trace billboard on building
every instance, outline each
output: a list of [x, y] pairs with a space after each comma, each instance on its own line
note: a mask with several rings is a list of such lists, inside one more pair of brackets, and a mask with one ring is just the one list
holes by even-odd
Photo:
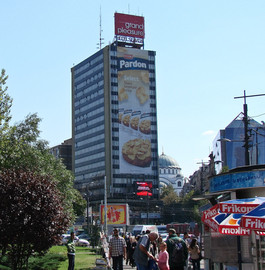
[[148, 181], [137, 181], [135, 182], [136, 186], [136, 192], [137, 196], [152, 196], [152, 189], [153, 185], [152, 182]]
[[[123, 225], [129, 224], [128, 211], [128, 205], [126, 204], [108, 204], [107, 207], [107, 224], [110, 225], [118, 225], [125, 224]], [[104, 205], [100, 205], [101, 224], [104, 224], [105, 214], [105, 212]]]
[[130, 48], [120, 47], [117, 48], [118, 70], [118, 91], [119, 113], [119, 138], [120, 160], [120, 173], [147, 174], [151, 174], [152, 170], [151, 169], [152, 158], [151, 153], [151, 122], [150, 99], [150, 92], [148, 51]]
[[127, 36], [144, 39], [145, 34], [144, 27], [144, 17], [118, 13], [115, 13], [115, 35]]

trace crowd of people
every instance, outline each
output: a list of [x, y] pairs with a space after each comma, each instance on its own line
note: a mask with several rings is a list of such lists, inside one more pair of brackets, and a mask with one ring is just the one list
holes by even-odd
[[112, 258], [113, 270], [123, 270], [123, 260], [126, 260], [126, 265], [133, 267], [137, 266], [137, 270], [184, 270], [188, 269], [189, 261], [190, 261], [194, 270], [200, 270], [201, 253], [198, 242], [195, 236], [190, 236], [186, 231], [182, 239], [173, 228], [169, 230], [167, 239], [163, 241], [162, 237], [158, 233], [147, 231], [141, 235], [135, 236], [128, 234], [123, 236], [119, 235], [119, 231], [115, 228], [113, 231], [113, 235], [109, 242], [109, 258]]

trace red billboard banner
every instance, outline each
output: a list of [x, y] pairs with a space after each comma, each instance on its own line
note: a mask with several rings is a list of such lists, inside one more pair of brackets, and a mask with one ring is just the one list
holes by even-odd
[[125, 14], [119, 13], [115, 13], [115, 35], [126, 36], [137, 38], [142, 38], [143, 40], [145, 36], [144, 25], [144, 17]]
[[137, 188], [137, 195], [140, 196], [152, 196], [152, 182], [138, 181], [136, 182]]

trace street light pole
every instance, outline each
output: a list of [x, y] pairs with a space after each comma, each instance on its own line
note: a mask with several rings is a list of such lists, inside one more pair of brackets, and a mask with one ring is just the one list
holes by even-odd
[[104, 226], [105, 234], [107, 234], [107, 180], [105, 175], [104, 180]]
[[86, 195], [87, 209], [86, 208], [87, 212], [86, 215], [87, 213], [87, 234], [89, 234], [89, 190], [87, 185], [86, 187]]
[[147, 208], [148, 206], [147, 211], [147, 223], [149, 226], [149, 192], [147, 192]]

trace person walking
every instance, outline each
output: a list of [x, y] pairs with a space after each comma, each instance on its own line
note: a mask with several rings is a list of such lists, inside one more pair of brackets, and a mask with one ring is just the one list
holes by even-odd
[[110, 240], [109, 247], [109, 258], [112, 258], [113, 265], [113, 269], [116, 270], [123, 270], [123, 258], [126, 259], [126, 243], [123, 237], [119, 236], [119, 233], [117, 228], [114, 228], [113, 232], [113, 236]]
[[186, 232], [184, 232], [184, 238], [183, 238], [186, 243], [187, 247], [189, 247], [191, 240], [191, 239], [188, 233]]
[[202, 251], [200, 251], [198, 243], [196, 238], [193, 238], [191, 241], [190, 245], [188, 249], [190, 254], [191, 262], [192, 260], [193, 270], [200, 270], [200, 252]]
[[169, 267], [169, 255], [167, 251], [167, 244], [165, 242], [161, 242], [160, 245], [160, 251], [158, 255], [158, 261], [157, 259], [159, 270], [167, 270], [171, 269]]
[[66, 245], [67, 247], [68, 263], [68, 270], [74, 270], [75, 262], [75, 241], [74, 243], [75, 234], [76, 233], [72, 232], [71, 231], [70, 238], [67, 243]]
[[148, 270], [148, 263], [149, 259], [155, 261], [155, 259], [153, 255], [151, 253], [149, 249], [150, 248], [150, 244], [155, 241], [158, 237], [158, 234], [155, 232], [151, 232], [151, 233], [143, 235], [139, 240], [135, 249], [133, 257], [134, 257], [135, 263], [137, 267], [137, 270]]
[[131, 247], [131, 241], [130, 236], [128, 233], [125, 238], [126, 246], [126, 265], [128, 265], [130, 259]]
[[[191, 239], [188, 233], [186, 232], [184, 232], [183, 239], [185, 242], [188, 249], [191, 241]], [[189, 262], [187, 257], [185, 268], [186, 267], [185, 269], [188, 269], [188, 266]]]
[[167, 246], [167, 250], [169, 254], [169, 262], [170, 270], [183, 270], [186, 265], [186, 261], [188, 257], [188, 249], [186, 244], [184, 240], [181, 238], [177, 236], [175, 229], [171, 228], [170, 230], [169, 228], [169, 235], [167, 241], [166, 240]]

